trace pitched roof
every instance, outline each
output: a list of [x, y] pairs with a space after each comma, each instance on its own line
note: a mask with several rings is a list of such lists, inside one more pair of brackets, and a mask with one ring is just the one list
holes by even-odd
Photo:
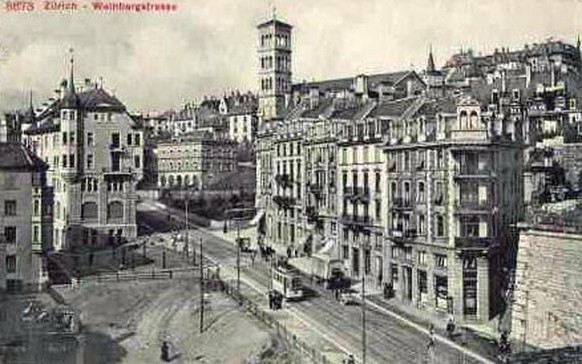
[[326, 109], [332, 105], [333, 99], [331, 98], [322, 98], [314, 108], [311, 108], [302, 112], [300, 117], [307, 118], [319, 118], [319, 116], [323, 114], [326, 110]]
[[399, 117], [403, 115], [417, 100], [419, 96], [414, 96], [396, 100], [384, 101], [378, 103], [376, 107], [372, 110], [369, 116], [372, 117], [379, 117], [384, 116]]
[[[94, 88], [77, 94], [78, 101], [77, 108], [84, 111], [102, 111], [125, 112], [126, 108], [115, 96], [111, 95], [101, 88]], [[65, 105], [61, 99], [57, 99], [44, 110], [35, 118], [39, 121], [30, 127], [26, 132], [29, 133], [33, 133], [58, 129], [59, 125], [55, 122], [54, 117], [58, 117], [60, 111]]]
[[19, 143], [0, 143], [0, 155], [2, 156], [0, 159], [0, 170], [34, 171], [46, 168], [46, 164], [34, 154]]
[[[351, 77], [347, 78], [344, 78], [295, 84], [291, 87], [295, 90], [302, 92], [306, 92], [313, 88], [317, 88], [321, 92], [336, 91], [349, 89], [353, 89], [355, 77]], [[410, 74], [414, 74], [414, 71], [400, 71], [396, 72], [368, 75], [368, 83], [370, 90], [380, 84], [385, 84], [392, 85], [396, 84]]]

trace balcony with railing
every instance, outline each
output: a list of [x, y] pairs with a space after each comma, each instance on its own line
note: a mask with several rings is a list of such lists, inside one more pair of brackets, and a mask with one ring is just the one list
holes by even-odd
[[468, 236], [462, 237], [455, 237], [455, 247], [463, 249], [482, 249], [487, 248], [491, 246], [494, 240], [490, 237]]
[[373, 224], [373, 219], [371, 216], [367, 215], [347, 214], [343, 214], [341, 217], [342, 224], [350, 226], [372, 226]]
[[105, 168], [102, 169], [102, 173], [103, 173], [105, 177], [118, 176], [130, 176], [136, 171], [135, 169], [131, 167], [127, 167], [113, 166], [113, 167], [109, 169]]
[[491, 169], [488, 165], [464, 164], [460, 164], [456, 169], [455, 178], [491, 178], [495, 176]]
[[461, 199], [456, 201], [455, 205], [456, 209], [456, 213], [486, 213], [490, 212], [492, 208], [492, 204], [490, 200], [468, 199]]
[[412, 209], [413, 207], [412, 202], [410, 198], [397, 197], [393, 199], [392, 204], [393, 208], [399, 210], [405, 210]]
[[395, 242], [401, 243], [405, 243], [409, 242], [418, 236], [417, 230], [415, 229], [409, 228], [405, 228], [402, 226], [398, 226], [394, 228], [393, 228], [390, 232], [391, 239]]
[[348, 198], [353, 202], [360, 202], [365, 203], [369, 201], [370, 195], [370, 191], [369, 187], [345, 187], [344, 190], [344, 197]]
[[109, 149], [111, 152], [120, 153], [125, 153], [127, 148], [119, 143], [112, 143], [109, 145]]
[[287, 210], [288, 209], [292, 208], [295, 204], [295, 200], [293, 197], [285, 196], [280, 196], [278, 195], [273, 197], [273, 201], [279, 208]]

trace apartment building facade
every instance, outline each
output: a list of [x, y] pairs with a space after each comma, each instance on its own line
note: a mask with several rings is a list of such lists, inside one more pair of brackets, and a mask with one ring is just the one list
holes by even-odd
[[28, 288], [38, 288], [47, 278], [42, 254], [51, 244], [51, 191], [47, 188], [45, 176], [46, 164], [19, 143], [0, 143], [0, 175], [0, 291], [16, 291]]
[[143, 132], [140, 124], [128, 114], [125, 107], [119, 100], [97, 85], [86, 85], [85, 89], [78, 90], [74, 82], [73, 64], [71, 59], [71, 73], [68, 80], [63, 82], [60, 96], [49, 103], [36, 117], [35, 123], [24, 133], [23, 141], [37, 156], [48, 164], [47, 181], [54, 191], [53, 228], [53, 248], [66, 249], [78, 246], [96, 246], [104, 244], [115, 244], [137, 236], [136, 213], [136, 185], [142, 178], [144, 146]]
[[203, 189], [213, 180], [226, 174], [233, 173], [236, 169], [236, 142], [209, 132], [195, 132], [184, 136], [168, 140], [160, 141], [156, 144], [154, 152], [156, 158], [157, 174], [157, 184], [159, 188], [192, 188]]

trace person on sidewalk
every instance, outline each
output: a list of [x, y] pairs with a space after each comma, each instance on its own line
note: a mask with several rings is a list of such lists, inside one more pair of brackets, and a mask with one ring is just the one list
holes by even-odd
[[427, 350], [429, 353], [430, 356], [431, 352], [434, 352], [435, 340], [435, 332], [434, 325], [431, 324], [429, 327], [429, 339], [427, 345]]
[[454, 336], [455, 328], [454, 320], [452, 316], [451, 316], [447, 324], [446, 329], [448, 337], [452, 340]]

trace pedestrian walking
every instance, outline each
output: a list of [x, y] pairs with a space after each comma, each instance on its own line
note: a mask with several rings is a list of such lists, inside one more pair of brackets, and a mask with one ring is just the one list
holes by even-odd
[[168, 342], [164, 341], [163, 340], [161, 347], [161, 354], [160, 356], [162, 361], [167, 362], [171, 361], [170, 360], [169, 346]]
[[429, 353], [429, 356], [433, 351], [434, 353], [435, 339], [435, 332], [434, 325], [431, 324], [429, 327], [429, 339], [427, 345], [427, 349]]

